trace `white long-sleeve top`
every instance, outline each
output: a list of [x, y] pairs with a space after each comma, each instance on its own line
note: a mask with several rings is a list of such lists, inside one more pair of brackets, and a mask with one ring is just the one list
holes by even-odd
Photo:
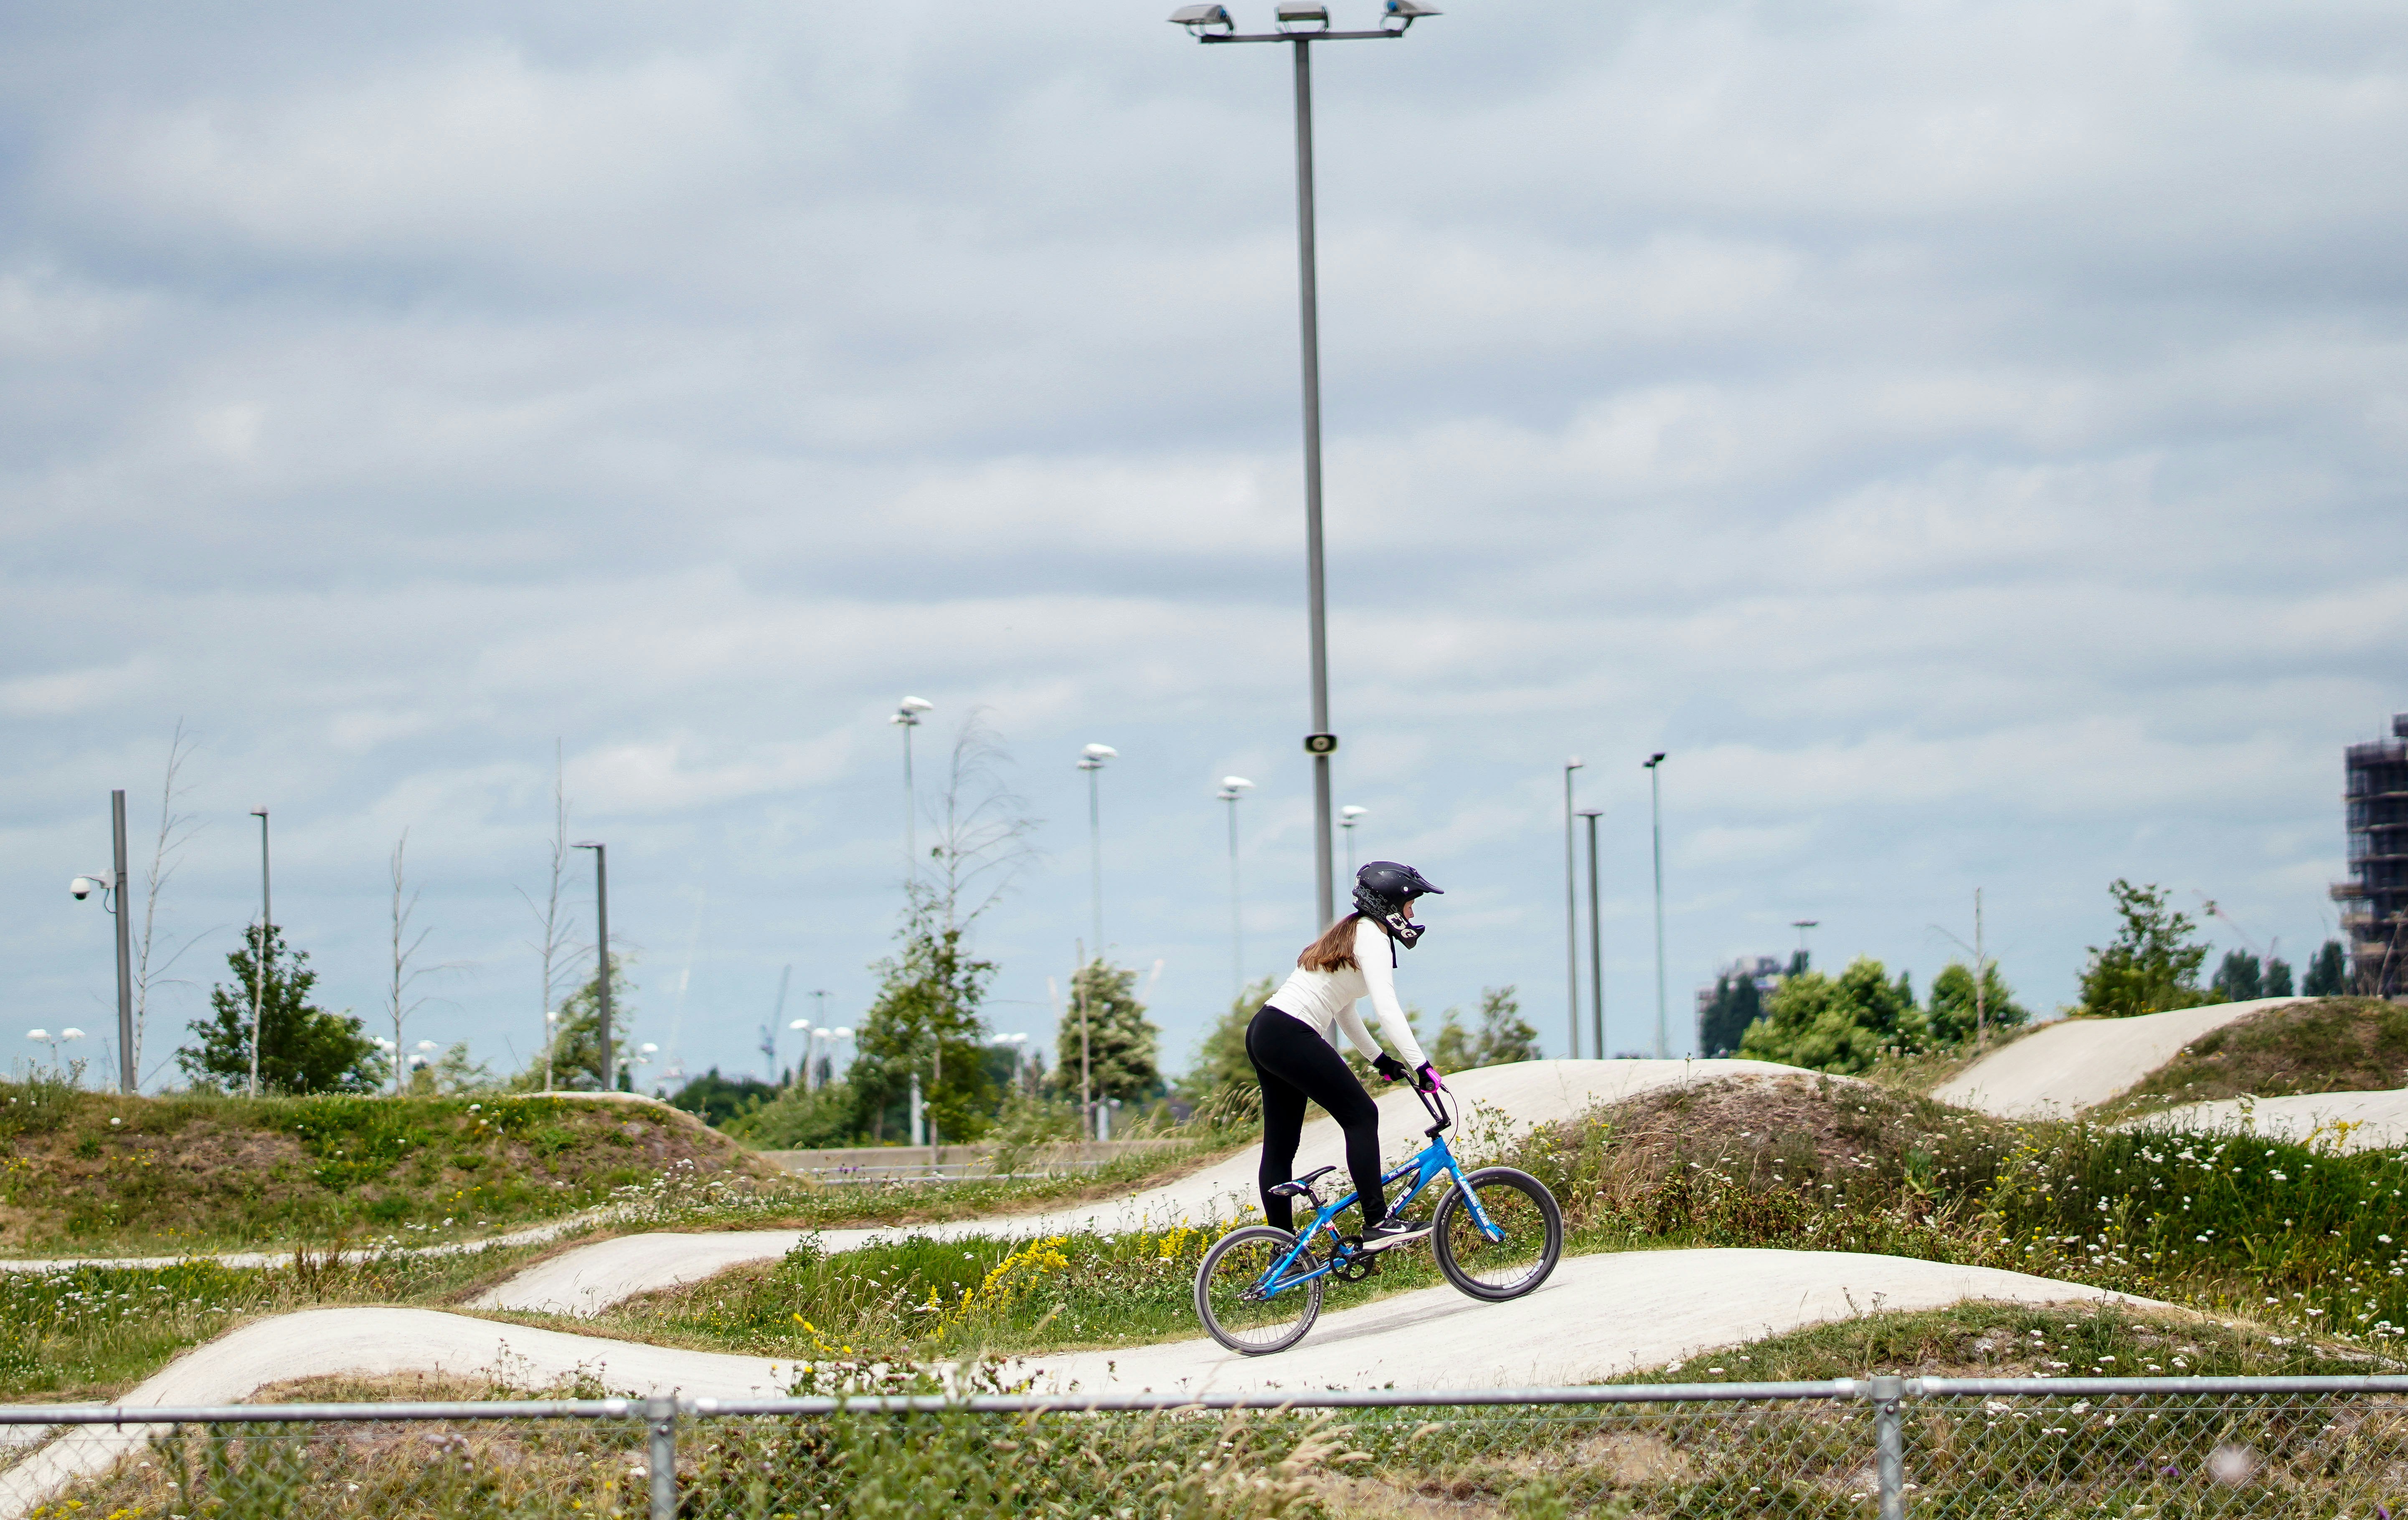
[[1342, 1027], [1349, 1040], [1369, 1059], [1383, 1053], [1355, 1009], [1356, 1000], [1370, 997], [1383, 1033], [1409, 1071], [1426, 1062], [1397, 995], [1392, 943], [1385, 930], [1368, 916], [1355, 924], [1354, 968], [1330, 972], [1298, 967], [1268, 1000], [1268, 1004], [1310, 1025], [1335, 1047], [1338, 1028]]

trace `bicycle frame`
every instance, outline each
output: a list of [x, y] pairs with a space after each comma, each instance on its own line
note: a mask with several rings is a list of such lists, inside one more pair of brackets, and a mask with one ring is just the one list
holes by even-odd
[[[1353, 1256], [1332, 1221], [1359, 1199], [1358, 1192], [1321, 1206], [1317, 1195], [1307, 1192], [1318, 1210], [1311, 1224], [1297, 1233], [1296, 1242], [1257, 1281], [1252, 1292], [1263, 1300], [1332, 1271], [1339, 1262]], [[1475, 1225], [1491, 1243], [1501, 1243], [1505, 1233], [1486, 1216], [1476, 1196], [1465, 1183], [1463, 1170], [1441, 1134], [1454, 1124], [1431, 1094], [1415, 1092], [1437, 1123], [1424, 1131], [1430, 1142], [1412, 1158], [1382, 1176], [1382, 1189], [1411, 1173], [1414, 1183], [1390, 1205], [1391, 1211], [1406, 1208], [1440, 1176], [1450, 1178], [1462, 1196]], [[1333, 1241], [1330, 1257], [1312, 1269], [1294, 1276], [1286, 1275], [1320, 1232], [1326, 1230]]]

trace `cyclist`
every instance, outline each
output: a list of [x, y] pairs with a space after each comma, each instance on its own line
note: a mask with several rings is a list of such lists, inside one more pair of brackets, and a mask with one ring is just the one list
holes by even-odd
[[[1364, 1249], [1381, 1251], [1429, 1234], [1430, 1223], [1389, 1217], [1382, 1189], [1377, 1107], [1338, 1052], [1335, 1033], [1340, 1026], [1387, 1082], [1411, 1079], [1423, 1093], [1437, 1090], [1440, 1075], [1422, 1053], [1395, 990], [1398, 950], [1414, 945], [1426, 930], [1411, 917], [1417, 898], [1442, 893], [1412, 868], [1392, 862], [1374, 860], [1357, 871], [1354, 912], [1341, 918], [1298, 955], [1297, 968], [1248, 1025], [1244, 1043], [1261, 1087], [1265, 1134], [1258, 1181], [1266, 1219], [1277, 1228], [1294, 1230], [1292, 1200], [1271, 1190], [1291, 1180], [1307, 1101], [1317, 1103], [1338, 1122], [1344, 1135], [1347, 1164], [1362, 1211]], [[1383, 1031], [1403, 1058], [1389, 1054], [1371, 1037], [1354, 1005], [1367, 995], [1372, 999]]]

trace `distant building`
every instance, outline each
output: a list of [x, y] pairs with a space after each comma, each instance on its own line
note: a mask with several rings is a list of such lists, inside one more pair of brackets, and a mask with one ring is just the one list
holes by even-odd
[[1735, 1054], [1746, 1028], [1761, 1014], [1762, 1003], [1785, 977], [1806, 969], [1806, 954], [1801, 949], [1787, 962], [1773, 956], [1742, 956], [1719, 971], [1714, 983], [1698, 988], [1696, 993], [1697, 1051], [1701, 1057], [1712, 1058]]
[[2354, 987], [2389, 997], [2408, 993], [2408, 712], [2392, 718], [2392, 739], [2352, 745], [2345, 752], [2345, 797], [2349, 879], [2331, 887], [2331, 897], [2345, 905], [2340, 918], [2348, 939]]

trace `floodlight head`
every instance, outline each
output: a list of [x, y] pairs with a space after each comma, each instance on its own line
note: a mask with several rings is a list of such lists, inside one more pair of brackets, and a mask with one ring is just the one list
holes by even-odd
[[269, 810], [265, 807], [259, 807], [250, 810], [251, 815], [265, 819], [269, 814]]
[[438, 1048], [436, 1042], [430, 1040], [423, 1040], [417, 1043], [416, 1048], [421, 1053], [431, 1054]]
[[1443, 14], [1435, 7], [1420, 3], [1419, 0], [1386, 0], [1383, 23], [1383, 29], [1400, 33], [1407, 31], [1415, 20]]
[[1101, 761], [1118, 757], [1118, 752], [1112, 747], [1098, 743], [1092, 743], [1083, 747], [1082, 756], [1089, 760]]
[[1248, 779], [1237, 776], [1227, 776], [1223, 778], [1221, 783], [1224, 788], [1235, 792], [1240, 792], [1254, 788], [1254, 784]]
[[926, 699], [912, 695], [906, 695], [900, 702], [898, 711], [907, 714], [914, 714], [933, 710], [935, 705]]
[[806, 1019], [797, 1019], [790, 1022], [788, 1026], [790, 1030], [803, 1030], [810, 1027], [810, 1021]]
[[49, 1032], [42, 1028], [35, 1028], [27, 1031], [28, 1040], [46, 1041], [50, 1038]]
[[840, 1027], [831, 1031], [831, 1037], [838, 1040], [848, 1040], [853, 1038], [853, 1031], [848, 1027]]
[[1365, 806], [1349, 805], [1340, 809], [1341, 818], [1349, 824], [1370, 810]]
[[573, 845], [573, 848], [600, 850], [604, 848], [602, 841], [579, 841]]
[[1234, 23], [1226, 7], [1219, 5], [1185, 5], [1178, 7], [1168, 19], [1170, 23], [1182, 25], [1197, 34], [1210, 27], [1234, 31]]
[[1655, 768], [1667, 758], [1667, 752], [1656, 752], [1643, 765], [1642, 768]]
[[1278, 0], [1275, 14], [1279, 30], [1288, 31], [1310, 25], [1317, 25], [1317, 29], [1326, 30], [1329, 24], [1328, 7], [1320, 0]]
[[72, 1041], [85, 1038], [84, 1032], [76, 1027], [70, 1026], [62, 1029], [58, 1038], [63, 1040]]
[[648, 1055], [657, 1054], [658, 1048], [657, 1043], [646, 1042], [638, 1047], [640, 1054]]

